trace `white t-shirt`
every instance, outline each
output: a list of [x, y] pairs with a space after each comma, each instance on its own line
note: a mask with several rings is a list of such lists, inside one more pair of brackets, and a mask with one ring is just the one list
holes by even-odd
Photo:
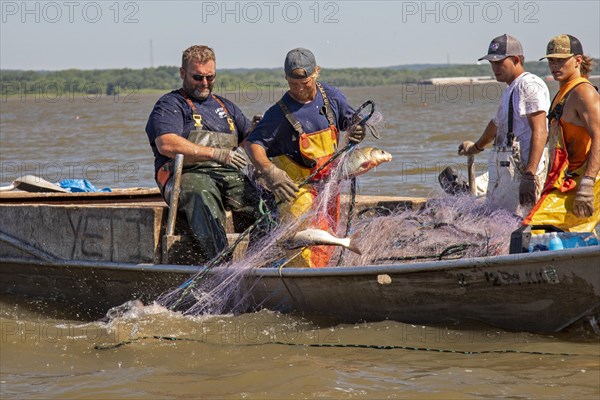
[[521, 157], [521, 161], [523, 165], [527, 165], [530, 149], [532, 132], [527, 119], [527, 115], [540, 111], [547, 112], [550, 106], [550, 97], [547, 85], [537, 75], [525, 72], [520, 75], [504, 90], [500, 106], [496, 115], [493, 121], [497, 128], [496, 145], [500, 147], [505, 146], [506, 142], [508, 127], [508, 104], [510, 96], [513, 91], [513, 132], [515, 139], [520, 143]]

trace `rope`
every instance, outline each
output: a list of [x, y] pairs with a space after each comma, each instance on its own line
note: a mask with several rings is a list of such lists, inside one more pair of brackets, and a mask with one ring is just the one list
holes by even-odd
[[[356, 202], [356, 177], [351, 178], [350, 198], [347, 221], [346, 227], [345, 238], [350, 234], [351, 224], [354, 214]], [[346, 248], [342, 248], [340, 252], [340, 256], [336, 265], [336, 266], [340, 266], [343, 262]]]
[[[422, 347], [418, 347], [401, 345], [383, 345], [361, 344], [323, 343], [299, 343], [276, 341], [259, 343], [235, 344], [234, 346], [280, 345], [285, 346], [295, 346], [325, 348], [359, 348], [377, 350], [399, 350], [422, 351], [470, 355], [495, 354], [507, 354], [511, 353], [520, 354], [542, 355], [551, 356], [575, 356], [580, 355], [575, 353], [559, 353], [535, 351], [526, 351], [510, 349], [494, 350], [468, 351], [449, 349]], [[204, 340], [191, 338], [155, 335], [149, 336], [142, 336], [126, 340], [113, 344], [100, 344], [94, 345], [94, 350], [112, 350], [126, 345], [145, 340], [180, 341], [203, 343], [209, 343]]]

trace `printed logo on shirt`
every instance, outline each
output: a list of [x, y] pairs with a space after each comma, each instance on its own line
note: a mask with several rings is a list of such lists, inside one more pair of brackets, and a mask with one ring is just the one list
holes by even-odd
[[214, 111], [219, 115], [219, 117], [222, 119], [226, 118], [229, 128], [230, 132], [235, 132], [235, 124], [226, 111], [223, 107], [220, 107]]
[[221, 119], [226, 118], [228, 116], [226, 112], [223, 108], [224, 107], [220, 107], [215, 110], [215, 111]]

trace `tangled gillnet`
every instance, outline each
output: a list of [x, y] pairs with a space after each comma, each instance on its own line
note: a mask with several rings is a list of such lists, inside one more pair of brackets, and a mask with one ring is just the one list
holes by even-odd
[[[408, 210], [386, 211], [387, 215], [380, 215], [381, 209], [363, 209], [362, 215], [355, 218], [350, 232], [357, 237], [362, 254], [356, 254], [342, 248], [337, 249], [328, 267], [334, 267], [344, 252], [343, 266], [386, 265], [508, 254], [510, 234], [519, 224], [519, 219], [504, 210], [492, 210], [481, 201], [466, 196], [430, 200], [419, 210]], [[304, 221], [299, 219], [287, 225], [280, 225], [266, 237], [251, 245], [242, 261], [229, 262], [214, 268], [211, 273], [195, 280], [197, 284], [182, 298], [187, 287], [181, 287], [163, 296], [158, 302], [168, 307], [177, 301], [177, 309], [188, 315], [239, 313], [247, 311], [250, 303], [255, 304], [248, 297], [251, 291], [251, 285], [260, 284], [259, 280], [246, 278], [254, 269], [279, 267], [292, 256], [291, 252], [282, 249], [281, 243], [298, 229]], [[345, 221], [340, 221], [340, 232], [345, 229]]]
[[[342, 217], [338, 224], [336, 236], [342, 237], [348, 228], [357, 241], [362, 254], [355, 254], [343, 248], [336, 249], [327, 267], [401, 264], [435, 260], [445, 260], [470, 257], [483, 257], [508, 254], [510, 235], [519, 225], [519, 219], [506, 211], [490, 209], [484, 201], [467, 196], [456, 196], [431, 200], [418, 210], [409, 209], [383, 210], [379, 208], [363, 208], [354, 213], [348, 213], [349, 205], [342, 205]], [[346, 178], [355, 168], [348, 151], [333, 165], [329, 179], [322, 185], [311, 212], [289, 222], [278, 225], [263, 238], [251, 243], [242, 261], [229, 262], [203, 270], [176, 289], [161, 296], [158, 300], [160, 304], [188, 315], [220, 314], [245, 312], [254, 301], [249, 301], [252, 285], [260, 284], [256, 278], [248, 278], [256, 268], [281, 268], [302, 249], [284, 250], [281, 244], [296, 232], [307, 227], [315, 215], [325, 216], [330, 203], [341, 193], [349, 193], [352, 186]]]
[[345, 252], [345, 265], [351, 266], [362, 265], [380, 265], [424, 261], [493, 256], [508, 254], [511, 233], [519, 226], [519, 218], [501, 209], [491, 209], [483, 201], [465, 196], [430, 200], [419, 210], [401, 210], [393, 212], [388, 211], [388, 215], [359, 218], [353, 225], [352, 231], [360, 233], [359, 239], [362, 255]]

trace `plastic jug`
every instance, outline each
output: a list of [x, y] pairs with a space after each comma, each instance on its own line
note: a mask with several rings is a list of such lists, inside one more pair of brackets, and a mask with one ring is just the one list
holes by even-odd
[[563, 243], [559, 237], [558, 238], [557, 232], [551, 232], [550, 234], [549, 232], [548, 250], [560, 250], [564, 249]]

